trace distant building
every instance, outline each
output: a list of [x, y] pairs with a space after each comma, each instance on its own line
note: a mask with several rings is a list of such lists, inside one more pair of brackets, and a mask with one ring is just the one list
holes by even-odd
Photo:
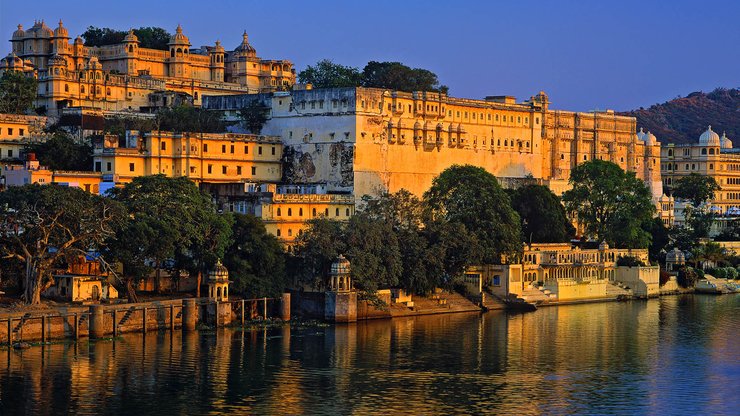
[[0, 162], [4, 164], [22, 164], [24, 159], [22, 153], [25, 147], [32, 143], [43, 141], [47, 140], [47, 135], [43, 131], [47, 121], [47, 117], [0, 113]]
[[659, 164], [660, 144], [652, 134], [646, 138], [637, 135], [635, 118], [616, 115], [613, 111], [586, 113], [550, 110], [548, 96], [543, 91], [523, 102], [516, 102], [513, 97], [495, 96], [480, 100], [457, 98], [434, 92], [402, 92], [370, 88], [332, 88], [297, 90], [254, 95], [206, 96], [203, 102], [203, 108], [223, 111], [228, 118], [236, 118], [239, 110], [252, 101], [260, 101], [272, 110], [262, 132], [281, 137], [285, 146], [286, 180], [290, 182], [327, 184], [329, 191], [350, 192], [358, 200], [364, 195], [385, 191], [394, 192], [404, 188], [419, 196], [427, 190], [436, 176], [452, 164], [471, 164], [482, 167], [497, 177], [505, 186], [514, 186], [525, 181], [546, 184], [558, 194], [565, 191], [571, 170], [582, 162], [595, 159], [610, 160], [643, 180], [651, 190], [656, 204], [662, 193]]
[[17, 186], [21, 186], [29, 184], [55, 184], [72, 187], [77, 187], [94, 194], [99, 194], [101, 190], [102, 174], [89, 171], [62, 171], [60, 170], [52, 171], [45, 166], [41, 166], [34, 153], [30, 153], [26, 155], [27, 161], [22, 165], [5, 165], [3, 169], [4, 174], [2, 184], [8, 187]]
[[159, 105], [168, 107], [170, 98], [161, 94], [166, 91], [186, 94], [195, 105], [200, 105], [203, 94], [215, 95], [264, 92], [289, 88], [295, 81], [295, 72], [292, 62], [285, 60], [266, 60], [258, 57], [245, 32], [235, 49], [228, 51], [217, 40], [214, 45], [193, 48], [179, 25], [170, 39], [167, 50], [141, 48], [139, 40], [133, 31], [129, 31], [121, 43], [96, 47], [85, 46], [80, 36], [72, 40], [60, 19], [57, 29], [51, 29], [41, 20], [25, 31], [20, 23], [10, 39], [13, 51], [0, 61], [0, 73], [7, 70], [20, 71], [39, 79], [37, 106], [45, 109], [49, 114], [56, 115], [60, 109], [68, 107], [92, 108], [106, 111], [133, 110]]
[[163, 174], [169, 177], [187, 177], [197, 184], [210, 183], [277, 182], [281, 180], [281, 161], [283, 146], [278, 137], [227, 133], [178, 133], [155, 131], [140, 137], [138, 132], [129, 131], [121, 144], [117, 136], [109, 135], [93, 149], [93, 171], [102, 173], [105, 180], [109, 180], [117, 184], [125, 184], [139, 176]]

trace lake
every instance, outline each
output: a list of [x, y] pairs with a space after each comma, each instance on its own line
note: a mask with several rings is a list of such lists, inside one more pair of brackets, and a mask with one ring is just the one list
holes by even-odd
[[739, 414], [740, 405], [740, 295], [683, 295], [651, 300], [547, 307], [526, 315], [501, 312], [451, 314], [366, 322], [350, 325], [246, 331], [231, 329], [196, 333], [166, 332], [124, 335], [121, 340], [56, 344], [20, 351], [0, 349], [0, 414], [119, 414], [136, 415], [159, 414], [467, 414]]

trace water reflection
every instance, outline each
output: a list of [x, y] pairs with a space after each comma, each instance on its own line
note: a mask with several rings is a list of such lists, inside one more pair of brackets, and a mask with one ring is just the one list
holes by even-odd
[[126, 335], [121, 341], [53, 345], [24, 351], [2, 351], [8, 361], [0, 370], [0, 413], [5, 414], [256, 414], [473, 413], [597, 413], [601, 414], [648, 413], [730, 413], [740, 405], [729, 387], [740, 383], [740, 349], [735, 337], [740, 327], [740, 296], [685, 296], [643, 302], [607, 303], [544, 308], [532, 314], [512, 315], [501, 313], [444, 315], [369, 322], [345, 326], [245, 332], [227, 329], [206, 333], [150, 333], [146, 335]]

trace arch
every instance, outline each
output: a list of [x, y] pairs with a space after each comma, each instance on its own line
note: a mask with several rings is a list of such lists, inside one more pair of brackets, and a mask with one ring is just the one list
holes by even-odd
[[132, 44], [133, 45], [129, 45], [128, 51], [129, 53], [133, 53], [134, 51], [134, 45]]
[[292, 208], [288, 208], [287, 214], [289, 215], [287, 216], [292, 216]]
[[178, 55], [182, 54], [182, 50], [181, 48], [177, 48], [176, 50], [176, 54]]
[[217, 293], [216, 297], [219, 301], [222, 297], [222, 289], [220, 286], [216, 289]]
[[172, 48], [170, 50], [170, 57], [175, 57], [175, 50], [176, 49]]
[[716, 154], [715, 153], [715, 149], [714, 148], [710, 148], [709, 150], [709, 154], [712, 155]]
[[299, 216], [301, 216], [302, 218], [303, 214], [303, 209], [301, 208], [299, 208]]
[[86, 87], [82, 86], [80, 88], [80, 93], [85, 93], [85, 88]]
[[706, 148], [702, 148], [701, 150], [701, 154], [704, 155], [708, 154], [707, 153], [707, 149]]
[[65, 92], [69, 92], [69, 85], [67, 84], [65, 84], [64, 89]]
[[91, 292], [91, 297], [93, 301], [97, 301], [100, 300], [100, 289], [97, 285], [93, 285]]
[[282, 215], [281, 213], [281, 209], [279, 206], [277, 209], [277, 216], [281, 216]]

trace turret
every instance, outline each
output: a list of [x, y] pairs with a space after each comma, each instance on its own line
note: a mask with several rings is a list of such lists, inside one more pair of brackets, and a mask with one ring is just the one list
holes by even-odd
[[189, 66], [187, 62], [187, 58], [189, 54], [190, 41], [183, 33], [181, 25], [177, 25], [176, 32], [170, 39], [169, 43], [168, 43], [170, 55], [168, 59], [169, 63], [169, 68], [168, 72], [170, 77], [189, 77]]
[[210, 49], [209, 53], [210, 59], [210, 77], [211, 81], [222, 82], [224, 81], [224, 57], [225, 51], [219, 40], [217, 40], [214, 47]]
[[136, 66], [137, 60], [139, 44], [138, 37], [134, 33], [133, 29], [130, 29], [127, 35], [123, 38], [123, 43], [125, 51], [126, 61], [126, 72], [132, 75], [136, 75], [137, 65]]

